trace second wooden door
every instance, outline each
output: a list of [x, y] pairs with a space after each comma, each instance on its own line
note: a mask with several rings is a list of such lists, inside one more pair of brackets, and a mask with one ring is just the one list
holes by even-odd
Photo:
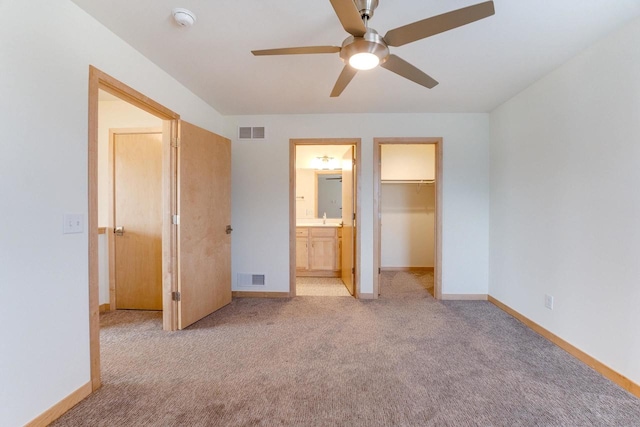
[[161, 213], [162, 193], [162, 133], [118, 133], [113, 136], [114, 213], [115, 291], [116, 309], [162, 310], [162, 217]]

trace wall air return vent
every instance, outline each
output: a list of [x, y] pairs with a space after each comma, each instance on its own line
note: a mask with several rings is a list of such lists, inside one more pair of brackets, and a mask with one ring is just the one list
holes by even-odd
[[253, 127], [252, 130], [252, 138], [255, 139], [264, 139], [265, 137], [265, 128], [263, 127]]
[[266, 275], [262, 274], [238, 273], [237, 280], [237, 285], [241, 287], [261, 286], [265, 286], [265, 276]]
[[265, 127], [238, 127], [238, 135], [239, 139], [265, 139]]
[[239, 139], [251, 139], [252, 132], [251, 127], [239, 127], [239, 131], [238, 133]]

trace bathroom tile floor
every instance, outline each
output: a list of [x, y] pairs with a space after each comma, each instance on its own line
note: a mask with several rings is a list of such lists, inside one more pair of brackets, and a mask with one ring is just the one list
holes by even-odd
[[347, 289], [340, 278], [307, 277], [296, 277], [296, 296], [328, 296], [326, 297], [342, 296], [351, 297]]

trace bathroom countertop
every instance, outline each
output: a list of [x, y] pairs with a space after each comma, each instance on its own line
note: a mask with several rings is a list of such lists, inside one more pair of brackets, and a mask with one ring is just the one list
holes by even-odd
[[339, 223], [328, 223], [324, 224], [320, 223], [304, 222], [297, 222], [296, 227], [334, 227], [338, 228], [343, 226]]

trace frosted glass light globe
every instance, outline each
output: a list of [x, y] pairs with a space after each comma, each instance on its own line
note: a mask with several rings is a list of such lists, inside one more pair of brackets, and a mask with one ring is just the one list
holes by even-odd
[[354, 68], [361, 70], [367, 70], [375, 68], [379, 64], [380, 60], [375, 54], [366, 52], [362, 53], [358, 53], [353, 55], [349, 58], [349, 64]]

